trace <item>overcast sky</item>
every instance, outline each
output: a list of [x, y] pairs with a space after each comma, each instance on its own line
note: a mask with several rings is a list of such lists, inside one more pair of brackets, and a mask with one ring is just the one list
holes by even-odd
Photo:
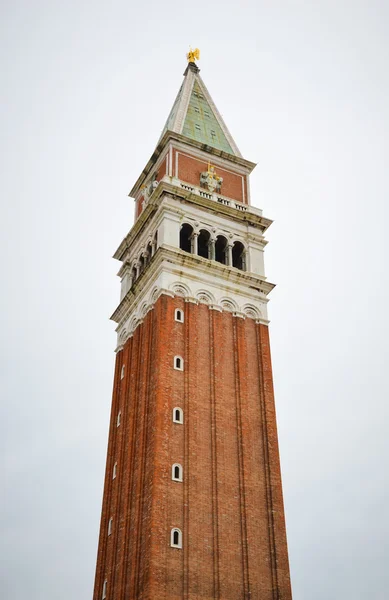
[[114, 362], [115, 326], [108, 319], [119, 301], [118, 263], [110, 257], [132, 224], [133, 205], [128, 193], [152, 153], [180, 85], [189, 45], [201, 48], [200, 72], [244, 157], [259, 163], [251, 178], [252, 202], [275, 222], [267, 232], [266, 267], [268, 279], [277, 284], [269, 306], [276, 399], [292, 583], [295, 600], [384, 600], [389, 590], [388, 405], [388, 208], [389, 4], [386, 0], [243, 1], [152, 2], [81, 0], [2, 0], [0, 4], [1, 52], [1, 275], [1, 443], [5, 474], [1, 513], [1, 597], [10, 600], [83, 600], [92, 598]]

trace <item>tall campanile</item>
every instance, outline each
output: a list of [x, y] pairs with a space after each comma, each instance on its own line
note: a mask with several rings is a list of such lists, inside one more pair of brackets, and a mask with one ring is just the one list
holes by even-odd
[[274, 400], [267, 314], [268, 296], [274, 286], [265, 278], [263, 257], [266, 243], [264, 235], [271, 222], [250, 204], [249, 176], [255, 165], [242, 157], [199, 74], [195, 52], [189, 54], [184, 79], [155, 150], [129, 195], [135, 199], [135, 222], [113, 256], [120, 261], [121, 301], [111, 317], [117, 324], [118, 340], [94, 596], [94, 600], [289, 600], [291, 595]]

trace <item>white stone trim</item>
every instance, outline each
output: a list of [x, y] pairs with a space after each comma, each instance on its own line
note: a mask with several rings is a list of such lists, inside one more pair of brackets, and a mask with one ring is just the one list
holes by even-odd
[[174, 356], [173, 366], [175, 370], [182, 371], [184, 371], [184, 358], [179, 355], [175, 355], [177, 356]]
[[[170, 543], [171, 547], [181, 549], [182, 547], [182, 533], [180, 529], [178, 528], [172, 528], [171, 531], [170, 539]], [[178, 534], [178, 542], [176, 545], [174, 542], [174, 533], [177, 532]]]
[[[185, 317], [183, 309], [179, 308], [176, 308], [175, 311], [175, 321], [180, 323], [184, 323], [185, 319]], [[179, 317], [181, 318], [178, 318]]]
[[[178, 482], [182, 482], [183, 480], [183, 469], [182, 465], [178, 463], [173, 463], [171, 473], [172, 481]], [[178, 466], [178, 468], [179, 473], [178, 478], [175, 476], [175, 470]]]
[[[173, 421], [174, 423], [183, 424], [184, 420], [184, 416], [183, 409], [179, 407], [174, 407], [173, 410]], [[180, 415], [180, 420], [177, 420], [176, 417], [176, 411], [179, 411]]]

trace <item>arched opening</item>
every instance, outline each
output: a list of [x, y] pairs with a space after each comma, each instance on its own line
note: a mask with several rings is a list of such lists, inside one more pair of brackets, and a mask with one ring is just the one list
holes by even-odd
[[146, 249], [147, 253], [147, 258], [148, 262], [149, 262], [152, 256], [152, 247], [151, 243], [149, 243]]
[[232, 251], [232, 257], [233, 267], [235, 267], [242, 270], [245, 270], [245, 259], [244, 261], [245, 255], [245, 250], [244, 246], [241, 242], [237, 241], [236, 241], [233, 246]]
[[183, 478], [183, 470], [181, 465], [179, 464], [174, 464], [172, 467], [172, 480], [175, 481], [182, 482]]
[[179, 322], [184, 322], [184, 314], [182, 310], [180, 309], [175, 309], [175, 320]]
[[183, 412], [181, 408], [177, 407], [173, 409], [173, 422], [178, 423], [183, 423]]
[[179, 356], [175, 356], [174, 359], [174, 368], [177, 370], [179, 370], [183, 371], [183, 363], [184, 363], [183, 359]]
[[143, 256], [143, 252], [142, 254], [139, 258], [139, 262], [140, 266], [139, 271], [140, 275], [144, 270], [146, 265], [146, 259], [144, 255]]
[[225, 264], [227, 264], [226, 254], [227, 246], [227, 240], [224, 236], [220, 235], [218, 235], [216, 240], [215, 249], [215, 260], [220, 263]]
[[131, 271], [131, 276], [132, 284], [136, 281], [137, 275], [137, 271], [135, 266], [134, 265]]
[[209, 246], [210, 234], [207, 230], [201, 229], [198, 238], [198, 255], [205, 258], [209, 258]]
[[181, 228], [180, 233], [180, 249], [182, 250], [190, 253], [192, 249], [192, 242], [191, 237], [193, 233], [193, 227], [186, 223], [184, 223]]
[[182, 548], [182, 534], [180, 529], [176, 528], [175, 528], [171, 530], [171, 546], [174, 547], [178, 548]]

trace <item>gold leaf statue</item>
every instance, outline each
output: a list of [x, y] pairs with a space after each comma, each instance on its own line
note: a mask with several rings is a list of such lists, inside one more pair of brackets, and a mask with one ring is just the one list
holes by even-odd
[[195, 61], [200, 59], [200, 50], [197, 48], [196, 47], [193, 51], [190, 47], [190, 50], [187, 55], [187, 59], [189, 63], [190, 62], [194, 63]]

